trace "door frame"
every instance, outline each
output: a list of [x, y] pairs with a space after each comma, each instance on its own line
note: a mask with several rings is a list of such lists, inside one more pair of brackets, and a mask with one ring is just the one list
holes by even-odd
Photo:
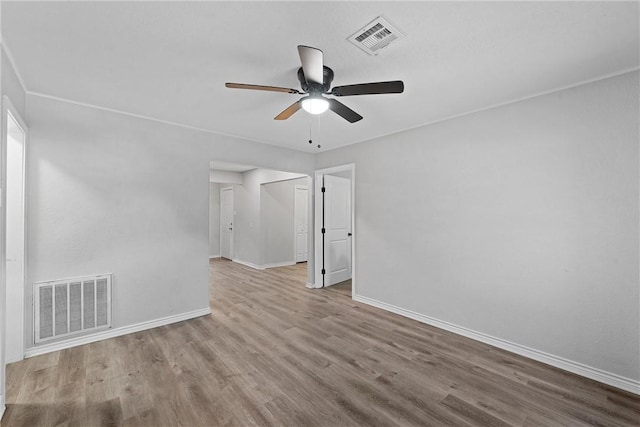
[[[20, 359], [11, 360], [11, 362], [23, 360], [25, 351], [25, 316], [26, 312], [25, 289], [27, 283], [27, 226], [27, 166], [28, 144], [28, 127], [6, 94], [2, 99], [2, 117], [3, 125], [2, 130], [3, 152], [0, 157], [4, 159], [2, 180], [5, 186], [1, 202], [3, 206], [2, 231], [5, 241], [2, 257], [5, 284], [2, 296], [2, 320], [3, 324], [2, 339], [2, 360], [3, 366], [7, 363], [6, 352], [6, 302], [6, 288], [7, 284], [6, 277], [7, 266], [6, 262], [7, 248], [6, 244], [7, 214], [7, 195], [8, 135], [8, 115], [10, 115], [23, 132], [24, 136], [22, 151], [22, 215], [23, 225], [22, 236], [23, 240], [22, 257], [22, 285], [18, 291], [20, 302], [18, 309], [20, 313], [17, 326], [18, 334]], [[2, 393], [4, 397], [4, 387]]]
[[[309, 190], [308, 185], [295, 184], [294, 187], [294, 231], [293, 236], [294, 242], [293, 249], [294, 247], [294, 252], [293, 256], [294, 264], [300, 262], [307, 262], [309, 257], [308, 250], [309, 220], [309, 208], [308, 210], [309, 202]], [[307, 256], [305, 261], [298, 261], [297, 256], [298, 249], [297, 234], [296, 224], [297, 214], [297, 199], [297, 190], [305, 190], [307, 193], [307, 204], [306, 202], [307, 210], [307, 216], [306, 214], [307, 222], [307, 226], [306, 230], [307, 236]]]
[[[233, 196], [231, 218], [232, 216], [232, 223], [235, 223], [235, 197], [234, 190], [233, 186], [229, 186], [225, 187], [220, 187], [220, 219], [219, 223], [220, 233], [220, 257], [223, 258], [222, 249], [223, 230], [222, 215], [222, 211], [223, 207], [222, 200], [222, 195], [223, 191], [231, 191]], [[230, 260], [232, 260], [234, 256], [234, 240], [235, 224], [234, 224], [231, 231], [230, 235], [229, 250]]]
[[330, 175], [339, 172], [350, 171], [351, 191], [351, 226], [352, 234], [351, 239], [352, 263], [351, 267], [352, 271], [352, 298], [357, 295], [356, 288], [356, 247], [357, 231], [355, 225], [355, 214], [356, 210], [355, 197], [355, 163], [341, 165], [317, 170], [314, 171], [314, 221], [314, 257], [315, 261], [314, 270], [314, 288], [323, 288], [323, 283], [322, 272], [323, 258], [322, 233], [321, 233], [323, 213], [322, 184], [324, 175]]
[[[25, 338], [25, 328], [24, 330], [26, 309], [25, 290], [25, 284], [28, 283], [27, 274], [27, 202], [26, 198], [27, 186], [28, 127], [6, 94], [1, 101], [1, 113], [0, 121], [1, 125], [0, 144], [1, 149], [0, 156], [0, 169], [2, 182], [6, 184], [8, 141], [8, 117], [9, 113], [24, 133], [23, 160], [23, 209], [24, 223], [23, 236], [24, 240], [22, 274], [23, 285], [20, 290], [22, 302], [19, 307], [22, 314], [19, 319], [20, 339], [22, 343], [22, 349], [21, 354], [24, 359]], [[4, 413], [5, 405], [6, 383], [6, 330], [7, 326], [6, 318], [6, 200], [6, 187], [0, 193], [0, 233], [3, 243], [0, 249], [0, 265], [2, 273], [2, 278], [0, 286], [0, 414]]]

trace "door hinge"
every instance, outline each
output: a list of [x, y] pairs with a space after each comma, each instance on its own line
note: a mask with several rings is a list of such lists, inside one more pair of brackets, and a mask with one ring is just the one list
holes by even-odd
[[326, 189], [324, 186], [321, 188], [321, 192], [324, 193], [325, 193]]
[[321, 231], [322, 234], [325, 234], [326, 230], [325, 228], [322, 228]]
[[322, 269], [321, 272], [322, 275], [325, 275], [326, 274], [326, 270], [324, 269]]

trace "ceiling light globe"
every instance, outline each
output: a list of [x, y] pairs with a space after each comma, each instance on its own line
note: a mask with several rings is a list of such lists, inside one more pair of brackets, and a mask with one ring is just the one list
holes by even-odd
[[301, 104], [303, 109], [309, 113], [315, 115], [324, 113], [329, 107], [329, 103], [327, 99], [320, 97], [309, 97], [302, 100]]

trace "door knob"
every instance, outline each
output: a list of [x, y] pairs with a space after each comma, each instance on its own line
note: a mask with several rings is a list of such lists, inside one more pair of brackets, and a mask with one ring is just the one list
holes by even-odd
[[346, 235], [351, 236], [352, 236], [352, 233], [350, 232]]

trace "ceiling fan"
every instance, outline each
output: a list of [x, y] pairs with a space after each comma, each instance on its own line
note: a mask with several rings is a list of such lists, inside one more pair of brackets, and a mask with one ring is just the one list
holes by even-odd
[[402, 93], [405, 86], [401, 80], [367, 83], [330, 87], [334, 74], [333, 70], [323, 64], [323, 52], [319, 49], [307, 46], [299, 45], [298, 51], [302, 67], [298, 70], [297, 75], [300, 82], [302, 91], [296, 89], [279, 87], [236, 83], [225, 83], [226, 88], [258, 90], [306, 95], [288, 107], [274, 118], [277, 120], [284, 120], [289, 118], [301, 108], [312, 114], [320, 114], [329, 109], [351, 123], [360, 121], [363, 117], [334, 98], [327, 98], [323, 95], [331, 95], [336, 97], [347, 96], [377, 94]]

